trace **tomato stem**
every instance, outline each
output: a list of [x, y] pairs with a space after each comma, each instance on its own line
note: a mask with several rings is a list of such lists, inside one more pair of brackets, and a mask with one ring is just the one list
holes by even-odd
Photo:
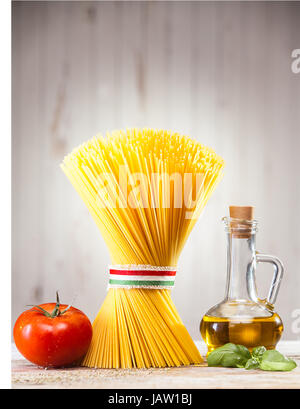
[[36, 308], [41, 311], [38, 311], [43, 313], [43, 315], [45, 315], [46, 317], [50, 317], [51, 319], [51, 314], [45, 310], [41, 307], [37, 305], [26, 305], [28, 306]]
[[26, 305], [28, 306], [36, 308], [40, 311], [37, 312], [41, 312], [44, 316], [51, 318], [54, 318], [64, 314], [65, 313], [69, 310], [72, 304], [68, 305], [69, 306], [62, 311], [60, 311], [60, 303], [59, 294], [57, 290], [56, 292], [56, 304], [52, 312], [53, 313], [50, 313], [41, 307], [37, 305]]
[[56, 291], [56, 304], [53, 311], [52, 310], [51, 317], [53, 318], [58, 317], [56, 316], [60, 315], [60, 309], [59, 311], [60, 303], [58, 291]]

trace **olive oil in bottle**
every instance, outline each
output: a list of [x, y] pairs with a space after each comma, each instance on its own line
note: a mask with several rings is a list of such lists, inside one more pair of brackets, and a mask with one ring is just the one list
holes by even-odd
[[[227, 280], [224, 300], [208, 310], [201, 321], [200, 332], [208, 348], [209, 353], [215, 349], [227, 343], [241, 344], [251, 349], [257, 346], [264, 346], [268, 349], [274, 349], [281, 336], [283, 329], [283, 325], [279, 315], [274, 312], [274, 305], [283, 273], [283, 266], [278, 258], [256, 252], [255, 241], [258, 223], [253, 219], [253, 207], [247, 206], [230, 206], [230, 217], [223, 219], [227, 236]], [[263, 262], [272, 265], [274, 269], [274, 275], [267, 299], [262, 299], [257, 296], [256, 275], [257, 265]]]
[[212, 352], [215, 349], [227, 343], [231, 343], [244, 345], [250, 350], [255, 347], [261, 345], [265, 346], [268, 349], [274, 349], [281, 336], [283, 329], [283, 325], [279, 316], [275, 313], [268, 317], [261, 317], [249, 319], [239, 319], [238, 317], [230, 318], [224, 318], [209, 316], [205, 315], [201, 322], [200, 330], [202, 337], [207, 345], [208, 353]]

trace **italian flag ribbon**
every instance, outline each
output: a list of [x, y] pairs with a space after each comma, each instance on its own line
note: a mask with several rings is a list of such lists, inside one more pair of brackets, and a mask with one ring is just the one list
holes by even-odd
[[163, 267], [144, 265], [124, 265], [120, 266], [109, 266], [109, 283], [108, 288], [128, 288], [126, 289], [135, 288], [160, 289], [172, 289], [175, 283], [176, 269], [175, 267]]

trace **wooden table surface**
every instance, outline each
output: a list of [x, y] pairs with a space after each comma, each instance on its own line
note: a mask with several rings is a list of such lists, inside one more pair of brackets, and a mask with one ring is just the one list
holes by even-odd
[[[61, 369], [42, 369], [28, 362], [21, 356], [13, 344], [12, 351], [12, 388], [17, 389], [33, 388], [52, 389], [76, 389], [80, 388], [87, 389], [126, 389], [131, 388], [135, 389], [144, 388], [154, 389], [161, 388], [188, 388], [192, 389], [205, 388], [287, 388], [300, 389], [300, 341], [283, 341], [278, 344], [277, 349], [286, 355], [296, 360], [298, 367], [290, 372], [269, 372], [257, 370], [248, 370], [233, 368], [223, 368], [207, 367], [206, 362], [201, 366], [180, 367], [176, 368], [122, 370], [77, 368]], [[199, 349], [204, 357], [206, 351], [205, 344], [201, 342], [196, 342]]]

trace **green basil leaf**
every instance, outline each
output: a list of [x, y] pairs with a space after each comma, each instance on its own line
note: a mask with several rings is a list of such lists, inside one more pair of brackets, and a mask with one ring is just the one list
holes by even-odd
[[266, 348], [263, 346], [259, 346], [254, 348], [253, 347], [252, 353], [252, 357], [258, 358], [258, 359], [262, 358], [262, 355], [266, 352]]
[[247, 370], [256, 369], [259, 367], [259, 363], [257, 359], [253, 358], [252, 358], [248, 360], [245, 366], [246, 371]]
[[297, 366], [296, 362], [290, 359], [288, 359], [284, 362], [278, 362], [264, 361], [260, 363], [259, 367], [261, 370], [268, 371], [289, 371], [293, 370]]
[[237, 353], [241, 355], [246, 360], [250, 359], [251, 358], [251, 354], [247, 347], [246, 347], [243, 345], [235, 345]]
[[286, 359], [287, 358], [278, 351], [274, 349], [275, 350], [269, 350], [265, 351], [262, 357], [262, 360], [266, 361], [279, 362], [284, 362]]
[[249, 350], [245, 346], [241, 345], [237, 345], [230, 343], [228, 343], [210, 353], [207, 359], [208, 366], [212, 366], [235, 367], [244, 367], [247, 362], [251, 357]]
[[268, 371], [290, 371], [294, 369], [297, 365], [296, 362], [291, 359], [286, 357], [279, 352], [275, 350], [269, 350], [263, 353], [259, 367], [263, 370]]

